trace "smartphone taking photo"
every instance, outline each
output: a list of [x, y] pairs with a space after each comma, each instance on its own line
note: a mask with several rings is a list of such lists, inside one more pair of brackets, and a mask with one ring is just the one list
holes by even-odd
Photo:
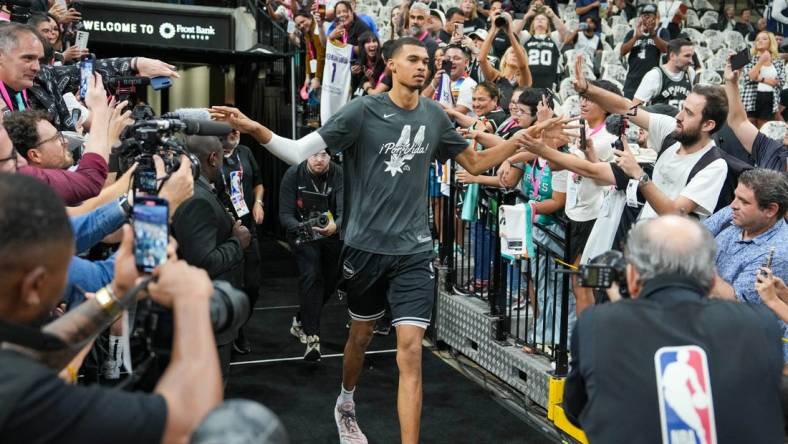
[[93, 74], [94, 68], [94, 60], [91, 56], [86, 56], [81, 60], [80, 65], [80, 88], [79, 93], [82, 100], [86, 99], [85, 98], [89, 82], [92, 81]]
[[749, 63], [751, 59], [750, 54], [750, 49], [745, 49], [733, 55], [730, 60], [732, 70], [740, 70]]
[[132, 212], [132, 217], [134, 232], [134, 253], [136, 268], [143, 273], [150, 273], [155, 268], [165, 263], [167, 258], [168, 232], [168, 204], [166, 200], [157, 197], [147, 196], [139, 196], [135, 202]]

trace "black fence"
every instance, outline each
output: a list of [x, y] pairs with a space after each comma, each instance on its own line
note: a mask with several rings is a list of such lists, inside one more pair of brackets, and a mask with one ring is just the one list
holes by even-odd
[[547, 225], [535, 223], [533, 229], [534, 257], [509, 259], [502, 257], [498, 213], [502, 205], [516, 205], [519, 201], [519, 191], [476, 185], [466, 185], [456, 182], [456, 166], [435, 165], [430, 180], [429, 206], [436, 250], [440, 262], [447, 270], [444, 291], [459, 297], [473, 297], [485, 301], [489, 307], [489, 313], [495, 320], [491, 333], [496, 341], [512, 343], [532, 353], [544, 355], [554, 361], [557, 375], [565, 375], [568, 370], [568, 334], [575, 317], [574, 298], [570, 296], [570, 282], [567, 265], [571, 263], [569, 249], [570, 229], [567, 220], [561, 216], [555, 218], [555, 223]]

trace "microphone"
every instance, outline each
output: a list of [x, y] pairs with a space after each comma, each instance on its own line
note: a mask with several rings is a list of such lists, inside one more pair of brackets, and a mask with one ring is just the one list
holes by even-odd
[[206, 108], [179, 108], [174, 111], [166, 113], [161, 116], [163, 118], [187, 120], [211, 120], [210, 114]]
[[183, 121], [185, 124], [184, 133], [191, 135], [216, 136], [222, 137], [227, 135], [233, 130], [228, 123], [220, 122], [209, 120], [184, 119]]

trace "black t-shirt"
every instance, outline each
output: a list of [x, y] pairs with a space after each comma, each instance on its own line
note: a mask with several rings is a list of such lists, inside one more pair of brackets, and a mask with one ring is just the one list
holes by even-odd
[[0, 443], [70, 443], [81, 444], [97, 442], [127, 443], [131, 444], [160, 442], [164, 432], [168, 408], [163, 397], [155, 394], [128, 392], [96, 386], [71, 386], [60, 380], [54, 372], [15, 352], [1, 351], [0, 356], [0, 399], [5, 404], [0, 410], [8, 415], [0, 415]]
[[487, 29], [487, 24], [482, 18], [478, 17], [474, 19], [467, 19], [464, 23], [463, 31], [465, 35], [467, 35], [474, 31], [478, 29]]
[[247, 227], [247, 222], [251, 220], [251, 212], [255, 203], [254, 187], [262, 184], [262, 176], [256, 160], [249, 147], [242, 145], [238, 145], [232, 155], [223, 159], [222, 175], [217, 182], [217, 191], [226, 205], [230, 205], [229, 198], [227, 190], [231, 180], [231, 176], [240, 175], [243, 190], [244, 200], [250, 212], [250, 215], [243, 217], [242, 220]]
[[755, 161], [757, 167], [786, 172], [786, 167], [788, 160], [788, 151], [781, 141], [770, 138], [759, 132], [753, 143], [752, 150], [752, 155]]
[[[638, 39], [628, 55], [628, 71], [624, 87], [624, 96], [630, 99], [632, 99], [642, 79], [648, 71], [659, 65], [661, 53], [655, 43], [654, 38], [644, 35]], [[668, 40], [669, 38], [668, 31], [663, 28], [658, 31], [661, 39]], [[634, 36], [634, 31], [630, 30], [624, 38], [624, 42], [628, 41]]]
[[749, 164], [754, 165], [755, 163], [752, 157], [743, 146], [730, 127], [725, 122], [719, 131], [715, 132], [712, 136], [716, 144], [721, 150], [742, 161]]
[[442, 29], [441, 29], [438, 34], [438, 40], [443, 43], [448, 44], [450, 43], [451, 38], [451, 34]]

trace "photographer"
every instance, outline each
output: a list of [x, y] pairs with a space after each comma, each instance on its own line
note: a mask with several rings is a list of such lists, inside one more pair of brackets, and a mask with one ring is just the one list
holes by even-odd
[[[283, 177], [280, 188], [280, 203], [279, 216], [281, 223], [288, 233], [288, 239], [293, 247], [300, 278], [299, 289], [301, 303], [299, 315], [294, 318], [291, 333], [306, 345], [304, 360], [313, 361], [320, 359], [320, 319], [323, 306], [335, 290], [338, 278], [340, 242], [338, 228], [341, 224], [343, 205], [343, 175], [342, 168], [331, 161], [328, 153], [322, 151], [312, 155], [305, 161], [290, 167]], [[314, 227], [304, 223], [326, 212], [330, 212], [333, 218], [325, 227]], [[327, 205], [323, 208], [306, 208], [313, 198], [321, 200]], [[311, 232], [303, 233], [304, 229], [313, 231], [318, 235], [314, 240]], [[312, 197], [305, 196], [308, 192]]]
[[[236, 218], [247, 228], [251, 235], [250, 245], [245, 249], [244, 268], [244, 284], [243, 288], [249, 299], [250, 307], [254, 307], [259, 294], [261, 259], [257, 233], [257, 225], [263, 224], [264, 214], [264, 194], [263, 179], [257, 162], [249, 147], [239, 144], [241, 134], [234, 129], [230, 134], [221, 138], [224, 156], [216, 188], [226, 208], [232, 209]], [[234, 352], [244, 355], [251, 351], [251, 346], [241, 328], [234, 343]]]
[[[7, 346], [0, 352], [1, 404], [0, 441], [35, 443], [90, 443], [112, 437], [113, 442], [184, 442], [209, 410], [221, 402], [221, 382], [209, 312], [209, 300], [214, 290], [204, 271], [189, 266], [183, 261], [172, 260], [155, 271], [159, 281], [148, 286], [150, 296], [158, 303], [172, 308], [177, 327], [172, 344], [173, 358], [152, 394], [132, 393], [93, 387], [68, 386], [56, 374], [66, 367], [70, 375], [76, 375], [76, 368], [66, 365], [76, 353], [134, 301], [127, 293], [138, 277], [132, 250], [133, 238], [131, 227], [124, 227], [124, 240], [118, 253], [113, 282], [76, 310], [44, 326], [43, 331], [64, 341], [66, 349], [52, 352], [38, 352]], [[0, 174], [0, 233], [4, 233], [0, 241], [0, 319], [28, 331], [25, 336], [34, 338], [59, 301], [65, 285], [66, 270], [74, 250], [71, 227], [62, 202], [46, 185], [23, 175]]]
[[[564, 393], [564, 407], [571, 420], [582, 427], [590, 442], [661, 442], [666, 429], [672, 436], [698, 437], [700, 442], [740, 443], [745, 442], [783, 442], [783, 424], [780, 400], [781, 371], [780, 332], [772, 314], [763, 307], [706, 298], [714, 280], [715, 243], [709, 232], [697, 222], [680, 216], [663, 216], [635, 225], [629, 236], [626, 249], [626, 286], [633, 299], [589, 307], [580, 316], [571, 338], [571, 362]], [[672, 412], [676, 420], [666, 420], [665, 411]], [[737, 359], [736, 365], [731, 365], [729, 359]]]

